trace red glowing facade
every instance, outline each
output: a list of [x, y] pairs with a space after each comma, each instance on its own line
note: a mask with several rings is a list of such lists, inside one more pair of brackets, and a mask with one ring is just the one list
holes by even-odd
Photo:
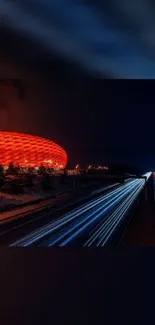
[[65, 168], [67, 163], [67, 155], [64, 149], [62, 148], [54, 142], [40, 137], [21, 133], [0, 131], [0, 163], [4, 166], [8, 166], [11, 161], [15, 164], [19, 164], [22, 167], [39, 167], [42, 163], [45, 167], [56, 168]]

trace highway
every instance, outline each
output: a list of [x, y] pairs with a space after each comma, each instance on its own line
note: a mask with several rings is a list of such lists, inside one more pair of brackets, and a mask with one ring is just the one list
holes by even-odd
[[[123, 184], [115, 184], [107, 189], [107, 191], [103, 191], [103, 189], [99, 189], [94, 191], [87, 196], [86, 202], [83, 203], [79, 200], [74, 208], [74, 203], [66, 213], [63, 206], [56, 215], [51, 218], [53, 220], [39, 227], [37, 223], [33, 231], [23, 232], [23, 235], [15, 236], [15, 240], [9, 241], [9, 246], [14, 247], [14, 246], [25, 247], [31, 246], [44, 247], [48, 247], [57, 246], [62, 247], [66, 246], [77, 247], [101, 247], [107, 245], [116, 231], [122, 223], [140, 194], [145, 185], [145, 178], [138, 178], [134, 179], [129, 179]], [[144, 175], [147, 181], [152, 173], [148, 173]], [[38, 215], [35, 219], [43, 217]], [[5, 238], [5, 230], [3, 234]], [[14, 234], [14, 229], [11, 230]], [[53, 213], [51, 210], [49, 214]], [[45, 210], [45, 216], [47, 213]]]
[[40, 208], [40, 203], [26, 208], [21, 208], [11, 212], [7, 213], [7, 216], [2, 216], [0, 220], [0, 245], [8, 245], [8, 243], [15, 239], [20, 238], [25, 234], [28, 234], [46, 224], [67, 212], [77, 207], [81, 204], [89, 201], [93, 197], [97, 197], [101, 193], [105, 193], [109, 191], [113, 188], [119, 185], [119, 183], [108, 184], [104, 185], [102, 184], [91, 185], [83, 187], [74, 191], [65, 192], [55, 197], [51, 200], [46, 200], [46, 204], [44, 203]]

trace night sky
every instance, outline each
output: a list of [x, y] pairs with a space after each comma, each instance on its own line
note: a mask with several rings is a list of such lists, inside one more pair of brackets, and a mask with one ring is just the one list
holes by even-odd
[[[0, 78], [20, 79], [24, 96], [19, 96], [19, 92], [15, 87], [0, 88], [0, 129], [7, 128], [11, 131], [23, 132], [45, 137], [55, 141], [66, 149], [69, 161], [68, 166], [73, 166], [77, 163], [84, 164], [125, 164], [150, 170], [155, 168], [155, 82], [141, 79], [155, 79], [155, 0], [13, 0], [0, 1], [0, 53]], [[99, 260], [92, 260], [90, 250], [88, 260], [85, 251], [66, 251], [57, 250], [54, 257], [54, 250], [47, 251], [41, 250], [15, 251], [6, 251], [2, 246], [0, 271], [1, 279], [1, 324], [15, 323], [30, 324], [55, 324], [68, 322], [81, 324], [81, 319], [87, 324], [90, 316], [97, 325], [100, 315], [103, 323], [114, 315], [114, 321], [118, 320], [120, 324], [131, 324], [132, 312], [138, 311], [138, 316], [142, 318], [140, 324], [144, 323], [144, 316], [147, 324], [153, 307], [148, 298], [153, 286], [151, 275], [155, 276], [152, 264], [153, 256], [150, 256], [150, 265], [147, 251], [145, 264], [143, 255], [141, 264], [139, 252], [127, 255], [121, 252], [117, 255], [99, 250]], [[150, 307], [147, 311], [146, 296]], [[6, 118], [6, 111], [9, 111], [9, 119]], [[133, 306], [128, 313], [132, 300]], [[150, 279], [150, 285], [145, 283]], [[148, 277], [145, 269], [149, 270]], [[109, 260], [113, 256], [113, 263]]]
[[[87, 5], [82, 2], [79, 11], [73, 10], [76, 1], [67, 1], [68, 5], [72, 3], [72, 15], [74, 11], [75, 19], [68, 14], [67, 3], [65, 9], [60, 6], [58, 11], [57, 2], [39, 1], [37, 6], [35, 1], [24, 1], [12, 10], [13, 2], [3, 8], [7, 24], [2, 29], [2, 47], [0, 71], [2, 78], [20, 78], [25, 95], [20, 99], [17, 90], [8, 90], [7, 102], [10, 116], [7, 128], [12, 131], [26, 132], [49, 138], [61, 145], [66, 149], [69, 159], [69, 166], [79, 163], [83, 165], [91, 163], [108, 164], [120, 163], [148, 169], [155, 169], [154, 136], [154, 120], [155, 116], [154, 101], [154, 81], [142, 80], [108, 80], [112, 78], [155, 78], [154, 46], [153, 41], [145, 37], [151, 27], [154, 31], [154, 25], [151, 21], [151, 0], [148, 6], [143, 0], [143, 6], [135, 8], [131, 6], [129, 15], [122, 3], [118, 10], [106, 2], [101, 7], [96, 3], [97, 7]], [[37, 24], [33, 25], [31, 20], [37, 16], [41, 24], [45, 27], [45, 19], [51, 33], [41, 31]], [[0, 128], [4, 129], [5, 124], [1, 114]], [[137, 9], [139, 13], [139, 19], [134, 21], [134, 15]], [[126, 13], [126, 25], [121, 13]], [[18, 23], [14, 20], [15, 16], [20, 17]], [[79, 16], [82, 15], [81, 26], [79, 24]], [[52, 35], [55, 31], [55, 38], [51, 39]], [[51, 17], [47, 16], [51, 9]], [[64, 31], [68, 38], [64, 38]], [[85, 17], [85, 26], [82, 25]], [[73, 43], [73, 38], [77, 43]]]

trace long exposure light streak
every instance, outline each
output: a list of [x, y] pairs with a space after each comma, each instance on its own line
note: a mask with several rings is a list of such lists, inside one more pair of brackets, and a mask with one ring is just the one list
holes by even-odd
[[[25, 221], [25, 222], [14, 227], [8, 230], [3, 230], [5, 231], [0, 232], [0, 236], [3, 235], [7, 234], [13, 230], [16, 230], [23, 227], [25, 225], [27, 225], [34, 222], [34, 220], [38, 220], [51, 215], [51, 213], [57, 212], [62, 210], [64, 208], [68, 208], [72, 206], [74, 206], [74, 204], [80, 203], [82, 199], [85, 200], [92, 197], [97, 194], [102, 193], [106, 191], [119, 185], [121, 183], [114, 183], [114, 184], [106, 186], [103, 187], [97, 190], [93, 191], [87, 195], [82, 198], [75, 199], [63, 204], [63, 205], [53, 208], [52, 207], [52, 211], [46, 212], [37, 213], [35, 217], [34, 215], [33, 218], [29, 221]], [[3, 224], [3, 221], [2, 222]]]
[[98, 228], [95, 232], [84, 245], [85, 246], [91, 246], [97, 239], [101, 238], [101, 240], [95, 245], [99, 247], [104, 238], [106, 238], [105, 243], [104, 241], [104, 245], [110, 236], [111, 232], [110, 230], [114, 231], [114, 225], [116, 229], [116, 227], [121, 220], [125, 214], [126, 210], [127, 212], [128, 210], [131, 205], [135, 200], [137, 194], [138, 196], [140, 190], [142, 186], [143, 188], [143, 184], [139, 184], [139, 187], [134, 190], [122, 203], [110, 216], [109, 214], [107, 219], [102, 221], [102, 225], [100, 225], [99, 230]]
[[19, 245], [21, 244], [24, 246], [28, 246], [30, 245], [37, 240], [38, 240], [59, 228], [69, 222], [73, 219], [78, 217], [83, 213], [94, 207], [104, 200], [108, 199], [112, 195], [118, 192], [120, 192], [122, 187], [120, 188], [119, 186], [119, 188], [105, 195], [101, 195], [99, 198], [91, 200], [90, 203], [86, 203], [79, 207], [75, 209], [71, 212], [64, 216], [59, 218], [55, 221], [51, 222], [45, 226], [39, 229], [31, 234], [20, 240], [10, 245], [13, 246]]
[[83, 235], [80, 246], [89, 246], [93, 245], [98, 246], [104, 246], [111, 237], [115, 230], [121, 223], [123, 219], [135, 201], [151, 175], [151, 173], [146, 173], [144, 178], [135, 179], [130, 180], [122, 185], [120, 185], [116, 188], [112, 189], [106, 194], [102, 194], [77, 208], [53, 221], [43, 227], [42, 227], [12, 244], [9, 246], [22, 246], [26, 247], [35, 243], [39, 246], [65, 246], [74, 243]]
[[[123, 190], [121, 195], [117, 195], [115, 198], [115, 200], [109, 200], [109, 201], [106, 207], [104, 206], [102, 206], [99, 213], [97, 215], [95, 212], [94, 218], [90, 218], [92, 219], [86, 223], [88, 224], [86, 224], [78, 230], [63, 242], [59, 245], [62, 246], [64, 246], [70, 242], [72, 240], [78, 235], [95, 221], [102, 216], [112, 208], [117, 205], [117, 203], [121, 201], [124, 197], [125, 196], [134, 188], [135, 184], [133, 186], [129, 187], [129, 189], [125, 191], [124, 189], [124, 192]], [[79, 225], [76, 225], [76, 229], [77, 227]], [[99, 210], [95, 211], [98, 212]], [[48, 245], [51, 246], [51, 245], [52, 244]], [[72, 230], [71, 228], [71, 230], [70, 233]], [[91, 216], [93, 216], [92, 214]]]

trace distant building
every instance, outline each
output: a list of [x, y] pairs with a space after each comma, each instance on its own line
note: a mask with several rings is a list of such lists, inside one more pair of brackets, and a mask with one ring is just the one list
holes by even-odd
[[4, 167], [8, 166], [11, 161], [13, 164], [17, 165], [17, 164], [24, 168], [29, 167], [33, 167], [37, 168], [41, 165], [48, 168], [63, 169], [67, 166], [67, 154], [63, 148], [62, 148], [54, 142], [50, 140], [36, 136], [21, 133], [2, 131], [0, 131], [0, 162]]
[[92, 174], [96, 173], [94, 174], [98, 173], [97, 174], [101, 173], [105, 173], [104, 174], [108, 172], [109, 171], [109, 167], [105, 166], [100, 166], [102, 165], [96, 166], [89, 165], [87, 169], [86, 170], [88, 174], [94, 173]]
[[72, 175], [76, 175], [76, 173], [75, 169], [68, 169], [67, 171], [67, 175], [70, 176]]

